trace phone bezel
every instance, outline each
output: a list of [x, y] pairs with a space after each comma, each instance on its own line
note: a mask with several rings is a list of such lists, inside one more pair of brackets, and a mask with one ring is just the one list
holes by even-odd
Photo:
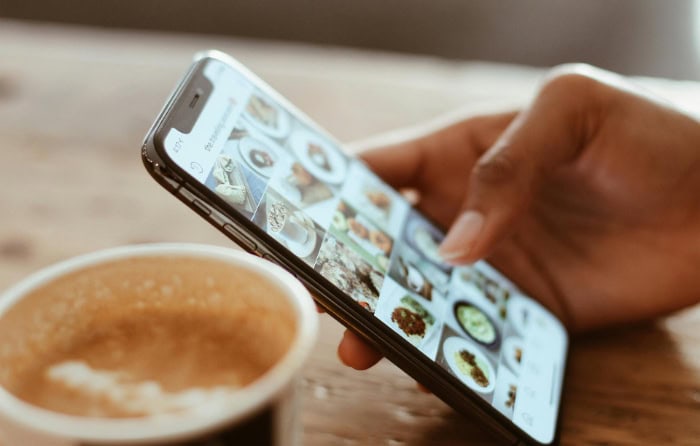
[[[202, 75], [203, 68], [209, 59], [215, 59], [225, 63], [244, 75], [248, 80], [288, 110], [296, 118], [328, 139], [342, 145], [309, 117], [244, 66], [226, 54], [214, 50], [196, 54], [194, 62], [167, 101], [147, 135], [141, 152], [144, 164], [151, 175], [164, 187], [247, 251], [277, 263], [299, 278], [310, 290], [319, 304], [333, 317], [375, 347], [385, 356], [410, 376], [423, 384], [437, 396], [462, 414], [472, 415], [476, 412], [482, 422], [513, 444], [553, 445], [559, 442], [563, 392], [568, 354], [562, 358], [563, 375], [559, 398], [559, 408], [555, 423], [555, 434], [552, 443], [541, 443], [532, 437], [494, 407], [407, 341], [371, 313], [359, 306], [341, 290], [296, 256], [286, 253], [286, 248], [201, 183], [193, 178], [167, 155], [163, 142], [164, 136], [171, 127], [167, 125], [175, 110], [181, 110], [187, 99], [184, 93], [190, 91], [189, 85]], [[223, 229], [226, 223], [236, 231]], [[257, 247], [251, 248], [251, 238]], [[568, 347], [568, 332], [565, 340]]]

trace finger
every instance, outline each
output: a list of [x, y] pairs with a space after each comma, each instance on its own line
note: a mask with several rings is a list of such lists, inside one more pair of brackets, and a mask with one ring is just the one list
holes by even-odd
[[375, 148], [364, 151], [360, 154], [360, 158], [368, 165], [370, 169], [390, 185], [396, 189], [412, 187], [416, 186], [416, 180], [420, 177], [420, 173], [425, 144], [430, 144], [425, 138], [419, 138], [421, 139], [408, 141], [393, 145]]
[[322, 314], [325, 313], [325, 309], [322, 307], [317, 303], [316, 304], [316, 308], [317, 312]]
[[338, 348], [338, 355], [340, 359], [344, 364], [357, 370], [366, 370], [374, 365], [382, 359], [382, 355], [377, 351], [366, 343], [351, 331], [346, 330]]
[[555, 77], [545, 84], [530, 107], [518, 115], [493, 145], [478, 161], [471, 172], [468, 191], [460, 214], [454, 222], [440, 248], [440, 253], [446, 261], [454, 264], [471, 263], [487, 255], [497, 243], [507, 235], [517, 219], [528, 207], [544, 177], [556, 167], [574, 160], [579, 154], [588, 139], [594, 124], [596, 90], [601, 84], [587, 76], [574, 73]]
[[432, 393], [429, 389], [420, 383], [416, 381], [416, 385], [419, 391], [429, 394]]
[[469, 120], [447, 121], [441, 119], [423, 126], [399, 131], [379, 138], [380, 143], [373, 148], [361, 150], [360, 156], [374, 172], [390, 185], [397, 189], [412, 188], [420, 189], [424, 182], [424, 178], [429, 170], [432, 161], [440, 154], [440, 149], [454, 145], [464, 145], [470, 131]]
[[419, 190], [432, 186], [436, 174], [444, 160], [445, 149], [455, 148], [480, 154], [485, 151], [516, 114], [509, 112], [457, 120], [455, 116], [448, 116], [420, 128], [403, 130], [371, 141], [370, 149], [364, 148], [359, 155], [375, 173], [396, 189], [415, 189]]

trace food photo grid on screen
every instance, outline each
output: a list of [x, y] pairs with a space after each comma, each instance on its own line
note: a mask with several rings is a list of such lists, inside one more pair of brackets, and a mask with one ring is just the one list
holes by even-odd
[[379, 179], [360, 162], [345, 155], [335, 142], [301, 122], [262, 91], [254, 89], [221, 150], [206, 181], [207, 186], [243, 215], [330, 281], [360, 305], [508, 417], [513, 419], [521, 378], [522, 363], [527, 352], [525, 339], [534, 313], [540, 314], [537, 304], [519, 294], [516, 287], [485, 263], [453, 268], [440, 258], [437, 250], [445, 234], [418, 213], [396, 192]]

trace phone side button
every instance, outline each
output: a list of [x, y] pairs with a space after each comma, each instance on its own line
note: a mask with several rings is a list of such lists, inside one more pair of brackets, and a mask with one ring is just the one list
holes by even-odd
[[262, 258], [269, 261], [286, 269], [288, 267], [285, 267], [283, 262], [281, 261], [279, 257], [278, 257], [273, 254], [267, 253], [262, 253]]
[[257, 252], [257, 247], [255, 243], [243, 234], [232, 225], [228, 223], [223, 223], [223, 229], [227, 232], [234, 236], [236, 241], [243, 245], [243, 248], [251, 252]]
[[278, 257], [272, 254], [268, 253], [262, 253], [262, 258], [273, 263], [274, 264], [279, 266], [283, 268], [293, 275], [293, 276], [297, 277], [297, 276], [294, 272], [290, 271]]
[[262, 256], [262, 258], [266, 260], [275, 264], [279, 265], [279, 262], [277, 258], [272, 255], [268, 253], [263, 253]]
[[199, 200], [195, 199], [191, 201], [193, 205], [205, 214], [207, 215], [211, 214], [211, 212], [210, 208]]

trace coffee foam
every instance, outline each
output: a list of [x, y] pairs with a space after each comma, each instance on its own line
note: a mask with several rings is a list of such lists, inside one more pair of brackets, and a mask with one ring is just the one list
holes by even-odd
[[81, 394], [83, 398], [102, 401], [102, 404], [110, 406], [112, 412], [132, 416], [155, 416], [166, 413], [190, 411], [199, 407], [204, 403], [218, 403], [223, 404], [227, 400], [235, 397], [235, 392], [240, 387], [228, 386], [221, 386], [206, 388], [191, 388], [178, 392], [166, 392], [159, 383], [155, 381], [130, 382], [128, 375], [122, 373], [92, 369], [87, 363], [79, 361], [67, 361], [50, 367], [46, 373], [46, 377], [52, 386], [63, 387], [62, 392], [74, 392]]
[[59, 278], [31, 292], [0, 318], [0, 385], [24, 400], [47, 409], [78, 415], [128, 417], [180, 410], [211, 398], [229, 398], [236, 389], [251, 383], [276, 363], [290, 347], [295, 331], [294, 310], [277, 287], [254, 272], [213, 260], [182, 257], [140, 257], [94, 266]]

